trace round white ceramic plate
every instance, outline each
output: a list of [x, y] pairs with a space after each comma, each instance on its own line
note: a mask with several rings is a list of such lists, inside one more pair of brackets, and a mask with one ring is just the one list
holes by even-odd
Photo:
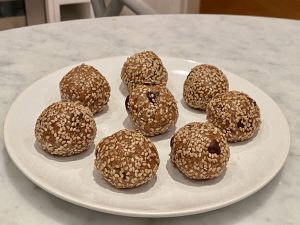
[[[277, 105], [261, 90], [251, 83], [238, 76], [226, 72], [231, 90], [235, 89], [247, 93], [254, 98], [260, 107], [262, 118], [262, 125], [258, 133], [252, 140], [237, 144], [230, 144], [231, 156], [225, 173], [219, 178], [208, 181], [193, 181], [186, 178], [174, 168], [169, 159], [169, 141], [175, 130], [192, 121], [205, 121], [206, 115], [202, 112], [188, 108], [182, 100], [183, 83], [187, 74], [197, 63], [193, 61], [167, 57], [161, 57], [169, 73], [168, 87], [174, 95], [177, 101], [179, 109], [179, 118], [175, 128], [166, 134], [151, 138], [157, 147], [159, 152], [161, 163], [156, 177], [148, 183], [137, 188], [129, 190], [119, 190], [113, 188], [103, 180], [99, 173], [93, 169], [94, 152], [93, 148], [82, 154], [68, 158], [54, 157], [43, 152], [35, 142], [34, 127], [37, 118], [44, 108], [56, 101], [60, 100], [59, 88], [58, 84], [61, 79], [73, 66], [61, 69], [37, 81], [24, 91], [15, 101], [11, 107], [5, 121], [5, 142], [9, 155], [20, 170], [33, 182], [47, 191], [65, 200], [84, 207], [104, 212], [129, 216], [148, 217], [165, 217], [187, 215], [209, 211], [232, 204], [254, 193], [268, 183], [278, 172], [284, 163], [289, 150], [290, 136], [287, 122]], [[95, 144], [103, 138], [121, 129], [131, 127], [124, 105], [125, 98], [127, 94], [126, 90], [121, 83], [120, 72], [126, 57], [114, 57], [94, 60], [86, 62], [100, 70], [102, 74], [106, 76], [111, 86], [111, 97], [107, 108], [95, 117], [98, 129]]]

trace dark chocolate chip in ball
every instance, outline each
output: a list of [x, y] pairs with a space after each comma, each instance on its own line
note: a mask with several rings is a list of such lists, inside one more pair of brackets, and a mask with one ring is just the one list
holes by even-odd
[[172, 136], [170, 142], [170, 147], [172, 147], [174, 139], [174, 136]]
[[150, 91], [146, 93], [148, 99], [151, 103], [155, 103], [156, 101], [157, 96], [158, 98], [159, 92], [155, 91], [157, 92], [153, 91]]
[[220, 152], [220, 148], [219, 144], [216, 140], [212, 140], [208, 148], [208, 152], [214, 154], [218, 154], [219, 156]]
[[128, 109], [129, 97], [128, 95], [125, 100], [125, 107], [128, 112], [129, 107]]
[[243, 124], [241, 118], [237, 124], [237, 127], [240, 128], [244, 128], [245, 125]]

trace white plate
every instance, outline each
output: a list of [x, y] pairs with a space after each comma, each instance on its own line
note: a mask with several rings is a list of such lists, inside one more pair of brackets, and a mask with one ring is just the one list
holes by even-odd
[[[19, 169], [33, 182], [47, 191], [65, 200], [84, 207], [104, 212], [129, 216], [148, 217], [165, 217], [185, 215], [205, 212], [226, 206], [236, 202], [254, 193], [268, 183], [278, 172], [283, 165], [289, 151], [290, 137], [288, 125], [282, 113], [276, 104], [261, 90], [249, 82], [226, 71], [231, 90], [235, 89], [246, 92], [256, 100], [261, 109], [262, 121], [261, 129], [253, 140], [238, 144], [231, 144], [231, 155], [225, 175], [210, 181], [192, 181], [187, 179], [172, 166], [169, 159], [169, 140], [175, 129], [164, 135], [152, 138], [159, 151], [161, 162], [156, 178], [146, 184], [132, 190], [118, 190], [113, 188], [103, 180], [99, 174], [93, 170], [94, 153], [92, 149], [80, 155], [68, 158], [55, 158], [41, 151], [35, 143], [34, 128], [36, 120], [43, 109], [53, 102], [60, 100], [58, 84], [64, 74], [74, 66], [70, 66], [55, 72], [37, 81], [24, 91], [14, 102], [6, 118], [4, 130], [6, 147], [10, 156]], [[112, 88], [111, 96], [108, 109], [95, 117], [98, 131], [95, 141], [96, 145], [100, 139], [130, 125], [124, 105], [126, 92], [124, 87], [121, 83], [120, 72], [126, 57], [114, 57], [94, 60], [87, 62], [101, 71], [107, 78]], [[161, 57], [169, 73], [168, 87], [172, 92], [177, 100], [180, 114], [176, 129], [192, 121], [205, 121], [205, 114], [185, 106], [182, 100], [183, 83], [186, 75], [197, 63], [193, 61], [167, 57]]]

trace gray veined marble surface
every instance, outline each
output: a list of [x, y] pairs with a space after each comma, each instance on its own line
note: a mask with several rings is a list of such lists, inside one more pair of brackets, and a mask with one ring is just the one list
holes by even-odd
[[63, 67], [91, 59], [111, 56], [128, 55], [147, 49], [155, 51], [159, 55], [186, 58], [201, 62], [214, 64], [249, 80], [262, 89], [278, 104], [288, 120], [291, 133], [291, 143], [290, 152], [284, 167], [274, 179], [260, 191], [250, 197], [228, 207], [202, 214], [175, 218], [155, 219], [131, 218], [106, 214], [79, 207], [57, 198], [41, 189], [28, 180], [16, 167], [9, 157], [4, 145], [3, 130], [1, 128], [0, 177], [0, 223], [9, 225], [18, 224], [47, 224], [51, 225], [66, 224], [78, 225], [83, 224], [186, 224], [237, 224], [242, 225], [265, 224], [300, 224], [300, 116], [300, 21], [253, 17], [200, 15], [171, 15], [169, 16], [151, 16], [125, 17], [83, 20], [43, 25], [0, 32], [0, 106], [1, 126], [3, 127], [5, 116], [14, 99], [28, 86], [36, 80]]

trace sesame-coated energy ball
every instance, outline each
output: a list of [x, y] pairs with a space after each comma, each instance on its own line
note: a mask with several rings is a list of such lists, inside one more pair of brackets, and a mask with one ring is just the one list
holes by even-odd
[[138, 85], [166, 85], [168, 79], [168, 75], [166, 70], [161, 60], [154, 52], [150, 51], [142, 51], [144, 52], [137, 53], [129, 57], [124, 64], [121, 73], [121, 78], [127, 87], [129, 92]]
[[207, 107], [207, 120], [212, 123], [216, 126], [223, 131], [226, 137], [229, 142], [237, 142], [246, 140], [250, 138], [257, 132], [259, 128], [261, 123], [260, 114], [260, 110], [256, 102], [250, 97], [246, 94], [238, 91], [231, 91], [217, 96], [211, 100]]
[[210, 100], [216, 95], [228, 91], [229, 86], [228, 81], [225, 74], [220, 70], [214, 66], [205, 64], [199, 65], [193, 68], [192, 69], [184, 82], [183, 95], [185, 101], [190, 107], [206, 111], [206, 107]]
[[173, 163], [179, 170], [181, 172], [189, 178], [199, 180], [211, 179], [219, 176], [225, 168], [230, 156], [230, 151], [224, 134], [210, 123], [193, 122], [186, 125], [178, 130], [172, 138], [170, 143], [171, 147], [171, 152], [170, 156]]
[[88, 149], [93, 142], [96, 134], [96, 125], [92, 114], [89, 109], [78, 103], [70, 102], [58, 102], [52, 104], [43, 111], [36, 121], [35, 130], [35, 136], [38, 144], [40, 144], [43, 150], [53, 155], [68, 156], [78, 154]]
[[62, 79], [59, 84], [60, 88], [61, 97], [63, 101], [77, 101], [90, 109], [93, 114], [100, 112], [107, 103], [108, 103], [110, 95], [110, 85], [106, 79], [98, 70], [91, 66], [84, 64], [80, 64], [82, 65], [77, 66], [67, 73]]
[[155, 145], [141, 134], [137, 132], [124, 129], [117, 132], [110, 136], [106, 137], [99, 142], [96, 148], [96, 158], [94, 162], [95, 167], [110, 184], [117, 188], [131, 188], [139, 186], [149, 181], [155, 176], [159, 166], [159, 156]]
[[178, 116], [178, 110], [175, 98], [167, 88], [163, 86], [139, 86], [132, 90], [132, 91], [126, 99], [125, 104], [128, 114], [132, 121], [135, 128], [139, 131], [146, 136], [153, 136], [161, 134], [167, 132], [177, 122]]

